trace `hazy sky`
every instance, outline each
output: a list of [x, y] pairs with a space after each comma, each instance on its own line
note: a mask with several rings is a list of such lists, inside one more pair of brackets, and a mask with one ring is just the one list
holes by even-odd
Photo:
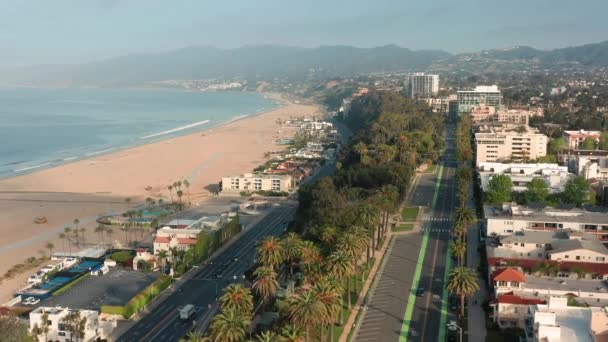
[[608, 10], [608, 0], [333, 0], [53, 0], [0, 0], [0, 66], [6, 66], [48, 63], [75, 63], [96, 60], [124, 54], [161, 51], [193, 45], [209, 45], [221, 47], [234, 47], [259, 44], [276, 44], [313, 47], [320, 45], [344, 44], [365, 47], [394, 44], [415, 49], [441, 49], [451, 52], [462, 52], [518, 45], [528, 45], [540, 48], [561, 47], [608, 40], [608, 31], [604, 18]]

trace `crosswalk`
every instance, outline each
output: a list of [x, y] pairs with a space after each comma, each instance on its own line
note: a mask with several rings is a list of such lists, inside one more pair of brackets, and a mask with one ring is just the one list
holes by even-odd
[[441, 216], [435, 217], [426, 216], [422, 218], [422, 221], [429, 222], [448, 222], [452, 221], [452, 218], [450, 217], [443, 217]]
[[449, 228], [445, 228], [427, 227], [421, 227], [421, 232], [427, 232], [434, 233], [432, 232], [443, 233], [447, 233], [451, 232], [451, 229]]

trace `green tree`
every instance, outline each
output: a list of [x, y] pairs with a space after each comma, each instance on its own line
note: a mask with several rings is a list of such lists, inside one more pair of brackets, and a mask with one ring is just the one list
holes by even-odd
[[579, 149], [586, 150], [595, 150], [596, 148], [596, 140], [592, 138], [586, 138], [580, 143], [579, 148]]
[[[350, 285], [349, 277], [355, 272], [353, 260], [348, 254], [341, 250], [337, 250], [329, 255], [327, 266], [329, 273], [336, 277], [339, 281], [347, 281], [347, 299], [349, 303], [351, 302]], [[343, 317], [341, 317], [342, 322]]]
[[603, 132], [600, 137], [599, 146], [598, 146], [600, 150], [608, 150], [608, 131], [604, 132]]
[[487, 190], [485, 193], [485, 202], [491, 204], [499, 205], [505, 202], [511, 202], [511, 194], [513, 190], [513, 185], [512, 181], [510, 177], [506, 175], [496, 175], [489, 181]]
[[333, 327], [343, 307], [342, 298], [343, 289], [338, 281], [332, 277], [324, 277], [317, 282], [316, 282], [312, 290], [319, 301], [323, 304], [323, 308], [321, 332], [321, 341], [324, 341], [324, 336], [325, 326], [327, 325], [332, 326], [329, 333], [332, 342], [334, 339]]
[[463, 265], [463, 261], [466, 254], [467, 246], [466, 248], [466, 243], [461, 239], [457, 239], [450, 243], [450, 249], [453, 255], [457, 257], [458, 261], [458, 265], [462, 266]]
[[288, 263], [290, 270], [290, 274], [293, 275], [293, 263], [296, 259], [300, 257], [301, 250], [302, 244], [302, 240], [300, 236], [295, 233], [291, 232], [284, 236], [281, 240], [281, 246], [284, 252], [285, 261]]
[[548, 145], [549, 154], [556, 155], [562, 150], [566, 148], [567, 148], [567, 141], [562, 137], [554, 139], [551, 139]]
[[280, 337], [279, 341], [284, 342], [304, 342], [304, 339], [300, 330], [295, 326], [291, 324], [286, 324], [288, 325], [283, 326], [280, 331]]
[[461, 317], [464, 317], [465, 298], [474, 295], [479, 289], [479, 285], [477, 279], [477, 275], [473, 269], [463, 266], [455, 268], [449, 273], [447, 287], [449, 293], [459, 295], [461, 300]]
[[30, 342], [38, 340], [37, 335], [45, 334], [41, 328], [35, 329], [38, 331], [33, 331], [34, 336], [31, 336], [28, 331], [28, 327], [17, 317], [13, 315], [7, 315], [3, 316], [0, 316], [0, 331], [2, 332], [2, 336], [1, 340], [8, 342]]
[[297, 327], [304, 329], [306, 338], [306, 341], [312, 341], [310, 338], [310, 328], [321, 323], [323, 320], [324, 307], [322, 302], [316, 297], [314, 292], [310, 290], [293, 294], [288, 299], [288, 316], [290, 321]]
[[527, 184], [527, 188], [524, 194], [525, 201], [528, 203], [546, 203], [547, 197], [549, 196], [549, 192], [548, 187], [544, 179], [537, 177]]
[[253, 298], [251, 294], [251, 290], [245, 287], [239, 283], [234, 283], [227, 286], [223, 291], [223, 295], [219, 299], [220, 306], [222, 311], [233, 309], [239, 312], [243, 313], [243, 315], [250, 316], [253, 309]]
[[589, 183], [584, 177], [580, 176], [576, 176], [569, 179], [566, 184], [562, 193], [562, 197], [565, 202], [574, 204], [579, 207], [583, 204], [592, 202], [592, 195], [589, 189]]
[[52, 256], [53, 248], [54, 250], [55, 246], [52, 242], [47, 242], [45, 247], [49, 250], [49, 258], [53, 257]]
[[257, 248], [258, 260], [261, 264], [269, 267], [273, 269], [283, 261], [283, 254], [284, 252], [280, 241], [276, 238], [271, 236], [264, 239]]
[[274, 342], [278, 340], [279, 338], [277, 334], [273, 332], [268, 330], [269, 331], [263, 331], [257, 334], [253, 342]]
[[471, 208], [462, 206], [456, 209], [454, 216], [455, 225], [463, 228], [464, 232], [461, 238], [465, 240], [467, 230], [469, 225], [473, 224], [476, 220], [475, 213]]
[[259, 266], [254, 272], [255, 279], [252, 285], [252, 288], [262, 300], [263, 304], [267, 305], [274, 296], [279, 287], [277, 279], [277, 275], [272, 268], [264, 266]]
[[212, 340], [215, 342], [241, 342], [245, 340], [247, 330], [251, 322], [250, 317], [233, 308], [234, 309], [229, 309], [223, 310], [213, 318], [210, 327]]

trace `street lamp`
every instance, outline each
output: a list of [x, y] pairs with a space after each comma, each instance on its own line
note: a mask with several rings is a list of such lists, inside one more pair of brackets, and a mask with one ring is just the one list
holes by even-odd
[[456, 321], [451, 321], [447, 324], [448, 330], [448, 331], [451, 330], [453, 331], [457, 329], [459, 330], [459, 342], [462, 342], [462, 336], [463, 332], [462, 328], [457, 325]]

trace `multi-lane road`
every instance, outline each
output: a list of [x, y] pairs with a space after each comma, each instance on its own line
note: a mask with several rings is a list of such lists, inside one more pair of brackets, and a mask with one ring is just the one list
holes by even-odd
[[[254, 264], [256, 242], [270, 235], [280, 235], [286, 230], [288, 222], [291, 221], [296, 209], [295, 204], [286, 204], [275, 208], [257, 223], [246, 231], [220, 254], [206, 264], [187, 276], [181, 283], [176, 285], [171, 294], [150, 312], [137, 322], [116, 341], [141, 341], [177, 341], [193, 329], [204, 330], [216, 307], [216, 299], [224, 287], [231, 282], [241, 282], [245, 271]], [[199, 309], [193, 319], [185, 322], [179, 319], [177, 310], [187, 304], [193, 304]], [[221, 278], [215, 278], [221, 274]]]
[[453, 228], [452, 217], [456, 204], [455, 195], [455, 170], [457, 165], [453, 159], [454, 153], [453, 126], [449, 125], [446, 131], [446, 148], [442, 162], [435, 175], [425, 174], [421, 175], [409, 198], [408, 205], [429, 208], [422, 216], [421, 232], [407, 235], [394, 236], [389, 247], [375, 285], [372, 289], [354, 340], [358, 342], [371, 341], [446, 341], [446, 322], [455, 318], [454, 313], [448, 310], [448, 295], [445, 289], [445, 281], [452, 261], [448, 249], [451, 233]]

